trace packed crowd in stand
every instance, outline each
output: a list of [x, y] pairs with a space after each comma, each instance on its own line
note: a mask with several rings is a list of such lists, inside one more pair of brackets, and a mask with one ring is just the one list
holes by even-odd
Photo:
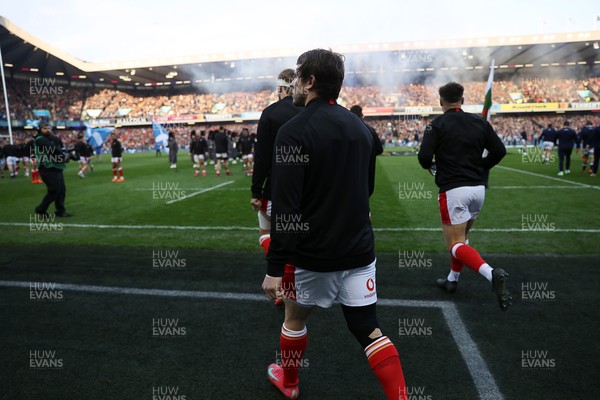
[[[538, 139], [542, 130], [550, 124], [558, 128], [563, 127], [564, 121], [569, 120], [572, 128], [579, 132], [590, 120], [594, 126], [600, 125], [600, 116], [555, 114], [551, 115], [532, 114], [519, 116], [492, 116], [491, 123], [505, 145], [520, 145], [521, 132], [526, 131], [529, 144], [538, 145]], [[427, 125], [434, 116], [427, 118], [416, 116], [403, 116], [394, 118], [367, 118], [366, 122], [375, 128], [384, 146], [416, 146], [420, 140]], [[151, 125], [144, 127], [121, 127], [116, 129], [123, 147], [128, 151], [156, 151], [154, 136]], [[173, 132], [180, 148], [186, 149], [190, 140], [189, 135], [193, 129], [198, 133], [204, 131], [207, 136], [212, 131], [217, 130], [219, 125], [198, 124], [193, 126], [185, 124], [168, 125], [164, 126], [169, 132]], [[230, 123], [222, 125], [235, 142], [241, 131], [245, 128], [252, 134], [256, 133], [257, 123]], [[61, 138], [66, 147], [73, 147], [77, 139], [78, 132], [74, 130], [56, 130], [57, 135]], [[16, 142], [21, 143], [30, 139], [30, 135], [34, 134], [36, 130], [15, 130], [13, 134]], [[105, 144], [104, 152], [108, 151]], [[0, 138], [0, 147], [3, 142]]]
[[[111, 89], [76, 88], [58, 84], [39, 84], [29, 81], [13, 81], [7, 90], [11, 101], [11, 116], [16, 119], [34, 119], [33, 109], [49, 109], [52, 120], [77, 120], [90, 118], [87, 110], [97, 110], [99, 118], [112, 118], [123, 117], [155, 119], [160, 117], [185, 116], [204, 114], [239, 114], [245, 112], [259, 112], [277, 99], [273, 90], [265, 90], [257, 92], [232, 92], [217, 94], [180, 93], [171, 95], [156, 93], [127, 92]], [[498, 80], [494, 83], [493, 102], [497, 104], [600, 101], [600, 78], [595, 77], [580, 80], [536, 78], [509, 80]], [[338, 102], [348, 107], [355, 104], [367, 107], [437, 106], [439, 102], [437, 91], [440, 82], [422, 83], [383, 88], [378, 86], [343, 87]], [[465, 104], [481, 104], [486, 82], [467, 82], [463, 84], [465, 88]]]

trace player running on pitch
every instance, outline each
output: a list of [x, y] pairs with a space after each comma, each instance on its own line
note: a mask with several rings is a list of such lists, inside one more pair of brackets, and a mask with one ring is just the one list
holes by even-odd
[[78, 139], [74, 147], [74, 149], [79, 159], [79, 171], [77, 175], [81, 178], [85, 178], [88, 168], [87, 148], [87, 144], [84, 140], [84, 136], [81, 132], [78, 136]]
[[269, 267], [262, 286], [269, 299], [275, 299], [279, 287], [284, 290], [285, 318], [280, 335], [281, 365], [270, 364], [267, 371], [269, 380], [290, 400], [299, 397], [298, 373], [307, 344], [306, 320], [315, 306], [328, 308], [337, 300], [340, 304], [349, 329], [361, 345], [372, 369], [379, 380], [389, 400], [406, 400], [406, 387], [398, 353], [394, 345], [380, 330], [376, 314], [376, 274], [373, 231], [369, 220], [369, 198], [374, 189], [375, 157], [373, 138], [365, 124], [356, 116], [336, 103], [344, 77], [344, 57], [329, 50], [315, 49], [302, 54], [298, 59], [293, 98], [294, 104], [305, 107], [304, 111], [280, 128], [275, 141], [272, 171], [272, 199], [274, 230], [267, 258]]
[[[434, 156], [437, 168], [435, 181], [440, 190], [438, 197], [444, 237], [448, 250], [452, 256], [451, 270], [446, 279], [437, 279], [438, 286], [452, 293], [456, 290], [460, 274], [464, 264], [478, 272], [491, 282], [502, 310], [509, 309], [511, 298], [506, 286], [508, 274], [502, 269], [492, 267], [483, 260], [478, 252], [468, 244], [468, 232], [473, 225], [484, 203], [487, 172], [498, 163], [506, 155], [506, 149], [489, 123], [478, 116], [463, 112], [461, 108], [464, 101], [463, 95], [464, 87], [453, 81], [439, 88], [440, 101], [444, 114], [436, 118], [426, 128], [418, 158], [420, 165], [426, 169], [431, 168]], [[484, 150], [488, 151], [487, 157], [481, 158]]]
[[92, 174], [94, 173], [94, 169], [93, 160], [94, 150], [90, 143], [89, 142], [89, 138], [87, 143], [86, 141], [86, 155], [88, 167]]
[[[122, 158], [123, 148], [120, 141], [117, 138], [117, 134], [113, 131], [111, 135], [111, 158], [113, 177], [112, 182], [124, 182], [123, 171], [121, 166], [122, 162]], [[119, 177], [116, 176], [118, 171]]]

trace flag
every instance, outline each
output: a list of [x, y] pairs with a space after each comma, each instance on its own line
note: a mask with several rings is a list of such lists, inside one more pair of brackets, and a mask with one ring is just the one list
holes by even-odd
[[166, 146], [168, 141], [168, 134], [165, 128], [158, 123], [156, 121], [152, 120], [152, 126], [153, 132], [155, 139], [155, 143], [160, 143], [164, 145], [162, 146]]
[[115, 127], [92, 128], [86, 124], [86, 131], [85, 138], [92, 147], [97, 148], [102, 146], [108, 136], [114, 131]]
[[491, 65], [486, 87], [485, 98], [484, 104], [482, 112], [482, 117], [489, 122], [490, 120], [490, 113], [489, 111], [492, 105], [492, 92], [494, 72], [494, 61], [496, 60], [492, 59]]

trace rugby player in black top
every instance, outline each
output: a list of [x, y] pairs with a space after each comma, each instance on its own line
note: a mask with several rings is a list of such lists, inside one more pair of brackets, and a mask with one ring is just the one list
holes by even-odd
[[205, 160], [208, 156], [208, 145], [206, 140], [204, 131], [201, 131], [200, 138], [196, 138], [196, 132], [192, 131], [191, 135], [192, 139], [190, 145], [190, 152], [192, 156], [194, 164], [195, 171], [194, 176], [199, 176], [200, 168], [202, 168], [202, 177], [207, 175], [205, 167]]
[[583, 153], [582, 158], [582, 173], [586, 172], [588, 165], [590, 166], [589, 174], [593, 173], [592, 169], [594, 154], [593, 156], [594, 147], [592, 143], [593, 137], [596, 129], [593, 125], [589, 119], [579, 133], [579, 139]]
[[75, 145], [74, 149], [79, 159], [79, 169], [78, 176], [83, 179], [88, 169], [88, 163], [86, 153], [87, 155], [87, 144], [84, 140], [84, 135], [80, 133], [78, 136], [78, 140]]
[[[444, 114], [433, 120], [426, 128], [418, 158], [420, 165], [426, 169], [431, 168], [434, 156], [437, 168], [435, 181], [440, 190], [438, 198], [444, 236], [447, 247], [452, 256], [451, 271], [446, 279], [438, 279], [437, 284], [451, 293], [455, 291], [463, 264], [478, 272], [491, 282], [502, 310], [506, 310], [510, 305], [511, 298], [506, 288], [506, 282], [508, 275], [504, 270], [491, 268], [474, 248], [468, 245], [467, 236], [484, 203], [487, 172], [506, 155], [505, 147], [489, 123], [479, 116], [463, 112], [461, 108], [464, 101], [463, 95], [464, 87], [453, 81], [439, 88], [440, 101]], [[482, 157], [484, 150], [488, 151], [487, 157]]]
[[550, 159], [552, 155], [552, 151], [556, 143], [556, 130], [554, 129], [552, 124], [548, 124], [547, 128], [543, 130], [540, 136], [540, 140], [544, 153], [542, 158], [542, 162], [547, 164], [550, 163]]
[[279, 100], [265, 108], [262, 113], [258, 124], [255, 148], [255, 162], [253, 172], [251, 191], [252, 192], [251, 205], [258, 214], [259, 228], [259, 244], [266, 254], [270, 245], [271, 219], [271, 174], [274, 144], [277, 133], [282, 126], [302, 110], [294, 105], [292, 101], [292, 82], [295, 77], [295, 71], [291, 69], [285, 69], [278, 75], [277, 84], [277, 95]]
[[[111, 158], [113, 177], [112, 182], [124, 182], [123, 171], [121, 166], [123, 149], [121, 142], [117, 138], [117, 134], [113, 131], [111, 135]], [[119, 177], [117, 177], [117, 172], [119, 173]]]
[[91, 172], [93, 175], [94, 170], [93, 159], [94, 151], [92, 146], [90, 145], [89, 140], [92, 140], [88, 138], [88, 142], [86, 142], [86, 150], [85, 154], [86, 156], [88, 165]]
[[30, 152], [29, 143], [25, 140], [27, 139], [23, 139], [20, 144], [17, 145], [17, 147], [19, 155], [19, 160], [22, 162], [24, 170], [24, 175], [25, 177], [29, 177], [30, 156]]
[[20, 155], [17, 145], [8, 143], [4, 146], [3, 150], [6, 161], [7, 166], [10, 174], [11, 179], [14, 179], [17, 175], [17, 168]]
[[563, 128], [558, 131], [557, 132], [558, 152], [559, 160], [559, 176], [563, 176], [565, 174], [570, 174], [570, 170], [571, 156], [573, 148], [577, 145], [577, 152], [579, 152], [579, 139], [575, 131], [570, 128], [570, 122], [565, 120]]
[[226, 170], [226, 175], [231, 175], [229, 168], [228, 153], [228, 142], [229, 140], [226, 132], [223, 126], [220, 126], [218, 131], [214, 135], [215, 150], [216, 164], [216, 176], [220, 176], [221, 166], [221, 162], [223, 162]]
[[243, 128], [239, 139], [237, 143], [237, 148], [242, 158], [244, 164], [244, 168], [246, 172], [246, 176], [251, 176], [253, 173], [253, 160], [254, 142], [254, 138], [250, 137], [249, 132], [247, 128]]
[[389, 399], [406, 400], [406, 388], [397, 350], [393, 344], [380, 330], [376, 314], [374, 237], [369, 217], [369, 198], [374, 189], [375, 157], [373, 137], [361, 119], [336, 103], [344, 76], [344, 57], [329, 50], [316, 49], [307, 52], [298, 57], [293, 96], [294, 103], [306, 109], [280, 128], [275, 141], [272, 170], [272, 221], [275, 225], [267, 258], [268, 267], [262, 288], [270, 299], [275, 299], [279, 286], [284, 291], [285, 319], [280, 335], [281, 365], [271, 364], [268, 368], [268, 379], [288, 398], [298, 398], [298, 372], [307, 343], [306, 322], [314, 306], [330, 307], [336, 299], [341, 305], [349, 329], [364, 349], [370, 365]]
[[[383, 154], [383, 147], [380, 139], [374, 128], [365, 122], [365, 124], [369, 130], [374, 139], [375, 153], [377, 155]], [[359, 105], [355, 105], [350, 108], [350, 111], [356, 115], [364, 121], [364, 116], [362, 111], [362, 107], [358, 106]]]

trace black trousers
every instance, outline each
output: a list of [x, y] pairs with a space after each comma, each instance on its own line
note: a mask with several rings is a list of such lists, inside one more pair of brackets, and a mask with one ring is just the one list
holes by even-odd
[[594, 162], [592, 168], [593, 173], [596, 174], [597, 174], [598, 170], [598, 167], [600, 163], [599, 157], [600, 159], [600, 144], [596, 144], [595, 148], [594, 149]]
[[[566, 168], [566, 170], [570, 170], [571, 157], [572, 152], [572, 148], [563, 149], [559, 148], [558, 150], [559, 162], [559, 171], [563, 171], [563, 165], [564, 163]], [[565, 163], [565, 159], [566, 159], [566, 163]]]
[[41, 203], [36, 208], [36, 212], [46, 212], [51, 203], [55, 203], [56, 212], [59, 214], [65, 212], [65, 208], [64, 204], [66, 193], [66, 188], [62, 169], [50, 168], [40, 168], [39, 171], [41, 177], [47, 188], [47, 192]]

